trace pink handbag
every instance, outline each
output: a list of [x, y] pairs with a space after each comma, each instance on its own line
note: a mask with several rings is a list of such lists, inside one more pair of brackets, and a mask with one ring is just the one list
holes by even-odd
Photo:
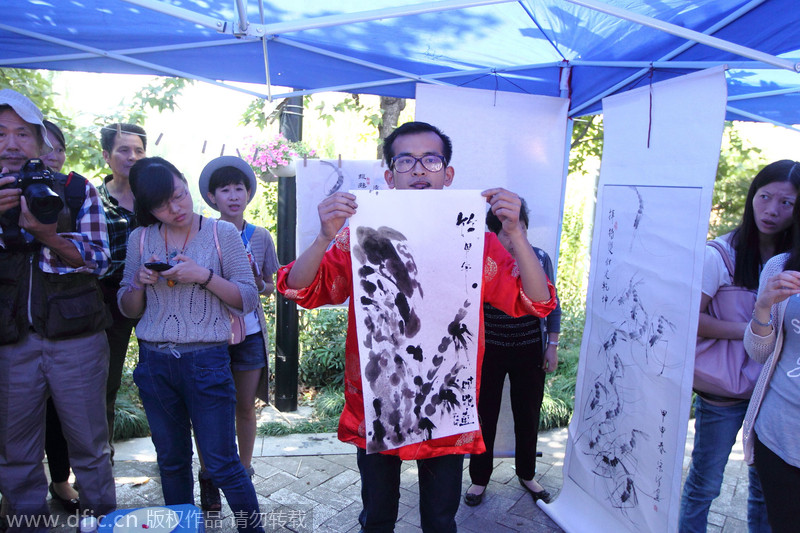
[[[749, 399], [763, 365], [751, 359], [745, 352], [742, 340], [704, 338], [698, 337], [696, 348], [693, 388], [697, 391], [728, 399]], [[711, 316], [725, 321], [749, 322], [758, 292], [734, 285], [728, 285], [720, 288], [710, 302], [706, 312]], [[718, 242], [710, 241], [706, 245], [716, 248], [722, 257], [732, 279], [734, 267], [728, 254]]]

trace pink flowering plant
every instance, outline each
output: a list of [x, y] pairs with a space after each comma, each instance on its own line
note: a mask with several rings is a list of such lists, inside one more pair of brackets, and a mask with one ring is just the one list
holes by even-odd
[[250, 138], [245, 145], [242, 155], [243, 159], [257, 172], [266, 172], [277, 167], [287, 165], [295, 158], [307, 157], [311, 158], [316, 157], [316, 152], [301, 141], [297, 142], [289, 142], [280, 132], [269, 142], [260, 142]]

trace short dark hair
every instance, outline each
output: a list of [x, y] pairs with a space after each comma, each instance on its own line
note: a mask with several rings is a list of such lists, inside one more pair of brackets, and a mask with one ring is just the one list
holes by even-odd
[[127, 133], [137, 135], [141, 138], [143, 148], [146, 149], [147, 139], [145, 130], [139, 125], [127, 123], [114, 123], [104, 126], [101, 130], [101, 144], [102, 150], [110, 153], [113, 149], [117, 134], [120, 133]]
[[[760, 249], [760, 234], [755, 221], [753, 201], [757, 191], [768, 184], [776, 182], [790, 182], [794, 187], [796, 192], [800, 192], [800, 164], [791, 160], [780, 160], [769, 164], [760, 170], [751, 183], [745, 201], [742, 222], [734, 231], [730, 243], [735, 252], [734, 285], [754, 290], [758, 288], [761, 269], [763, 265]], [[788, 251], [792, 245], [792, 226], [773, 236], [776, 254]], [[796, 225], [798, 217], [797, 201], [793, 213], [794, 225]], [[795, 235], [795, 243], [799, 236]]]
[[[502, 223], [495, 213], [490, 209], [489, 209], [486, 216], [486, 224], [489, 230], [498, 235], [502, 228]], [[520, 197], [521, 202], [519, 219], [525, 226], [527, 229], [529, 226], [529, 210], [526, 202], [524, 198]]]
[[[36, 136], [38, 145], [41, 150], [46, 144], [44, 140], [44, 132], [41, 125], [33, 123], [28, 122], [23, 119], [23, 121], [29, 124], [35, 128]], [[4, 113], [5, 111], [10, 110], [19, 115], [16, 111], [11, 105], [7, 104], [0, 104], [0, 114]]]
[[385, 163], [391, 168], [391, 161], [395, 155], [393, 149], [393, 144], [396, 139], [401, 136], [427, 132], [432, 132], [439, 136], [442, 142], [443, 148], [443, 155], [446, 161], [446, 165], [450, 163], [452, 156], [452, 143], [449, 137], [436, 127], [430, 124], [423, 122], [407, 122], [395, 129], [384, 141], [382, 149]]
[[148, 226], [158, 222], [152, 211], [170, 200], [174, 192], [174, 175], [188, 185], [187, 180], [173, 164], [160, 157], [149, 157], [138, 160], [131, 168], [129, 178], [131, 189], [134, 195], [134, 210], [138, 223], [142, 226]]
[[233, 166], [224, 166], [215, 170], [210, 176], [208, 186], [208, 192], [215, 193], [217, 189], [230, 185], [242, 183], [249, 194], [251, 187], [251, 182], [247, 175], [241, 170]]
[[48, 133], [54, 137], [62, 146], [62, 147], [66, 148], [65, 136], [60, 128], [54, 123], [46, 119], [42, 121]]

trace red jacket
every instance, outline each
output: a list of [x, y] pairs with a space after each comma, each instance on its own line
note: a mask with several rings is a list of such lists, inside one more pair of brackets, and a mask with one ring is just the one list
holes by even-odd
[[[549, 281], [550, 299], [543, 302], [531, 302], [524, 293], [515, 262], [493, 233], [487, 232], [485, 236], [482, 300], [512, 316], [532, 315], [543, 317], [556, 307], [555, 289]], [[352, 295], [352, 276], [349, 228], [345, 228], [335, 239], [335, 244], [326, 253], [314, 280], [309, 287], [297, 290], [286, 286], [286, 280], [293, 263], [279, 269], [276, 287], [281, 294], [305, 308], [314, 308], [328, 304], [341, 304]], [[340, 440], [366, 449], [365, 432], [365, 421], [359, 353], [354, 306], [351, 298], [349, 303], [345, 371], [345, 407], [340, 418], [338, 434]], [[484, 452], [485, 448], [480, 430], [421, 442], [381, 452], [386, 454], [397, 455], [404, 460], [421, 459], [451, 454], [475, 454]], [[480, 373], [484, 351], [484, 337], [483, 314], [480, 315], [476, 391], [480, 391]]]

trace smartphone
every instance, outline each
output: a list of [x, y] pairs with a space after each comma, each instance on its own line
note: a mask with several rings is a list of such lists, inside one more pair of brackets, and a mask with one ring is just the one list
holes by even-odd
[[172, 268], [172, 265], [164, 262], [159, 261], [157, 262], [147, 262], [143, 265], [147, 268], [158, 272], [162, 272]]

